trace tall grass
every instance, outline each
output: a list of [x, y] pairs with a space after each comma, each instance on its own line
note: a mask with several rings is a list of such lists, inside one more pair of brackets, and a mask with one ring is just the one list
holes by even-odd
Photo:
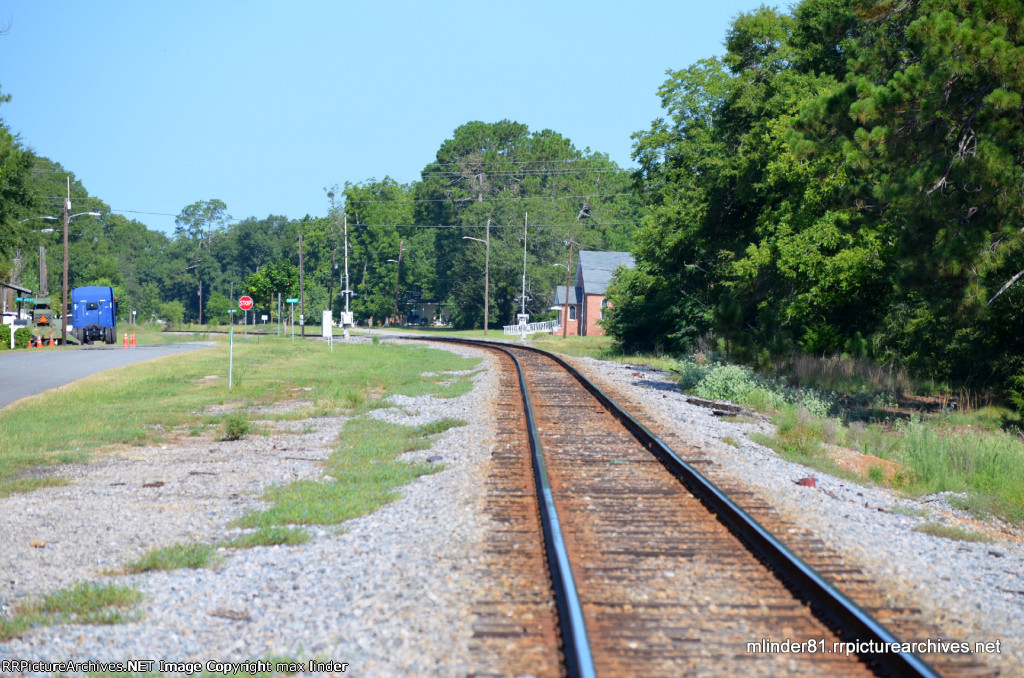
[[898, 427], [895, 435], [888, 435], [875, 429], [874, 434], [862, 434], [858, 443], [865, 452], [900, 463], [911, 472], [905, 490], [917, 494], [948, 492], [966, 493], [967, 497], [962, 503], [963, 507], [981, 513], [992, 513], [1014, 522], [1024, 521], [1024, 446], [1018, 436], [1002, 431], [980, 432], [944, 429], [927, 425], [918, 419]]
[[823, 391], [850, 394], [866, 391], [872, 393], [890, 393], [898, 395], [904, 395], [913, 391], [914, 387], [913, 382], [904, 368], [891, 365], [883, 366], [864, 358], [852, 358], [839, 355], [825, 356], [817, 356], [802, 354], [796, 354], [785, 360], [778, 362], [775, 367], [777, 373], [790, 376], [802, 386], [814, 388]]

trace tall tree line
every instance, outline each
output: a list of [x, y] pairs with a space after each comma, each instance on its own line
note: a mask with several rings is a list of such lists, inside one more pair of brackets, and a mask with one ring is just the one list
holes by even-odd
[[650, 210], [636, 240], [637, 269], [621, 276], [613, 290], [609, 329], [625, 346], [683, 349], [708, 332], [731, 337], [739, 358], [754, 360], [793, 351], [870, 353], [877, 360], [902, 363], [922, 373], [966, 385], [999, 387], [1020, 371], [1024, 336], [1024, 180], [1024, 52], [1021, 4], [1004, 0], [804, 0], [787, 12], [764, 8], [737, 16], [726, 35], [726, 54], [671, 73], [659, 92], [666, 115], [635, 136], [636, 185]]
[[[402, 319], [410, 315], [417, 301], [437, 301], [443, 315], [460, 328], [483, 326], [485, 247], [462, 236], [483, 239], [490, 220], [490, 324], [510, 324], [523, 304], [531, 315], [548, 313], [555, 285], [565, 281], [569, 241], [578, 248], [627, 249], [640, 218], [639, 202], [632, 191], [630, 175], [601, 154], [577, 150], [569, 140], [552, 131], [530, 132], [525, 125], [505, 120], [497, 123], [472, 122], [459, 127], [422, 171], [421, 180], [402, 185], [389, 177], [325, 189], [326, 216], [295, 219], [275, 215], [234, 219], [227, 204], [214, 197], [183, 206], [173, 234], [160, 233], [114, 212], [57, 163], [35, 155], [5, 128], [0, 127], [0, 219], [4, 225], [0, 246], [0, 276], [22, 286], [35, 290], [39, 266], [35, 253], [40, 245], [47, 246], [44, 274], [51, 290], [59, 289], [62, 264], [59, 233], [40, 232], [56, 225], [36, 217], [59, 213], [69, 186], [74, 211], [100, 212], [100, 217], [82, 216], [70, 221], [69, 286], [109, 285], [115, 288], [121, 316], [181, 322], [224, 323], [237, 296], [250, 293], [261, 313], [277, 314], [277, 297], [303, 297], [307, 318], [318, 323], [321, 310], [332, 308], [336, 319], [344, 306], [343, 289], [351, 289], [350, 307], [358, 322]], [[522, 299], [525, 224], [526, 296]], [[344, 279], [346, 233], [349, 280]], [[303, 286], [299, 287], [301, 259]]]

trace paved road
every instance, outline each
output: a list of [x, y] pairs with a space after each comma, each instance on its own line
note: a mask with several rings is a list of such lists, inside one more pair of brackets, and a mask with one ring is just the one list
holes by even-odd
[[121, 347], [85, 347], [73, 350], [22, 350], [0, 352], [0, 409], [19, 399], [61, 386], [105, 370], [171, 354], [211, 346], [206, 341], [152, 346], [140, 346], [134, 350], [126, 350]]

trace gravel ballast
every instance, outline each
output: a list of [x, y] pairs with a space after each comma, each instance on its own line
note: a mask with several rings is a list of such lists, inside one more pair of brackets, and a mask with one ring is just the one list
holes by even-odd
[[[346, 675], [403, 676], [455, 675], [468, 671], [473, 566], [480, 550], [482, 478], [492, 440], [487, 406], [497, 381], [487, 369], [473, 376], [474, 391], [454, 399], [394, 397], [394, 407], [372, 411], [370, 416], [410, 426], [451, 417], [468, 423], [444, 432], [431, 448], [405, 457], [444, 465], [444, 470], [418, 479], [400, 490], [402, 497], [371, 514], [334, 526], [303, 528], [315, 539], [303, 545], [220, 550], [224, 562], [217, 567], [103, 577], [100, 572], [116, 569], [154, 547], [183, 542], [213, 543], [242, 533], [227, 525], [246, 511], [264, 506], [257, 494], [268, 484], [322, 476], [318, 462], [331, 454], [344, 420], [341, 416], [285, 423], [294, 431], [231, 442], [197, 441], [188, 445], [141, 448], [105, 455], [97, 463], [59, 468], [74, 484], [0, 499], [0, 532], [9, 538], [0, 556], [0, 570], [5, 573], [0, 599], [3, 614], [31, 596], [86, 579], [137, 587], [145, 596], [140, 620], [118, 626], [47, 626], [0, 645], [0, 660], [83, 661], [90, 660], [239, 661], [277, 657], [330, 660], [347, 663]], [[480, 350], [447, 347], [460, 354], [492, 360]]]
[[[334, 451], [343, 416], [274, 424], [293, 429], [231, 442], [181, 438], [162, 445], [98, 455], [95, 463], [57, 468], [73, 484], [0, 499], [0, 573], [0, 614], [9, 615], [20, 601], [81, 580], [133, 585], [145, 595], [138, 620], [115, 626], [56, 626], [33, 629], [22, 637], [0, 643], [0, 659], [92, 660], [239, 661], [279, 656], [348, 662], [346, 676], [449, 676], [469, 673], [476, 571], [487, 526], [479, 518], [494, 423], [489, 407], [497, 392], [497, 377], [488, 369], [473, 376], [474, 391], [454, 399], [394, 397], [390, 406], [371, 415], [411, 426], [447, 417], [468, 423], [448, 430], [431, 447], [408, 456], [446, 467], [401, 488], [401, 498], [368, 515], [335, 526], [302, 528], [314, 538], [304, 545], [222, 550], [223, 562], [214, 568], [112, 576], [108, 575], [156, 546], [185, 542], [211, 544], [240, 535], [230, 521], [265, 504], [257, 497], [265, 486], [293, 479], [322, 477], [319, 462]], [[1020, 621], [1024, 616], [1024, 552], [1018, 532], [991, 543], [958, 542], [922, 534], [914, 529], [926, 521], [963, 519], [939, 497], [910, 500], [878, 487], [864, 487], [787, 462], [748, 438], [749, 433], [770, 431], [768, 422], [734, 423], [713, 416], [708, 409], [689, 404], [667, 375], [647, 368], [586, 359], [573, 360], [594, 378], [644, 403], [644, 414], [679, 433], [715, 461], [717, 471], [743, 482], [792, 523], [815, 532], [825, 543], [958, 639], [1001, 643], [1001, 653], [983, 659], [1007, 675], [1024, 675]], [[483, 358], [482, 368], [497, 365], [484, 351], [446, 345], [444, 349]], [[817, 487], [797, 486], [797, 479], [814, 476]]]

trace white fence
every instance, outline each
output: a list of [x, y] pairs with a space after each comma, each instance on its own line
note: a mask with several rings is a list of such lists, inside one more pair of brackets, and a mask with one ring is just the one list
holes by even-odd
[[559, 329], [559, 324], [558, 320], [553, 320], [542, 322], [525, 324], [525, 331], [523, 325], [512, 325], [504, 326], [504, 334], [507, 336], [512, 336], [526, 334], [531, 334], [539, 332], [551, 332]]

